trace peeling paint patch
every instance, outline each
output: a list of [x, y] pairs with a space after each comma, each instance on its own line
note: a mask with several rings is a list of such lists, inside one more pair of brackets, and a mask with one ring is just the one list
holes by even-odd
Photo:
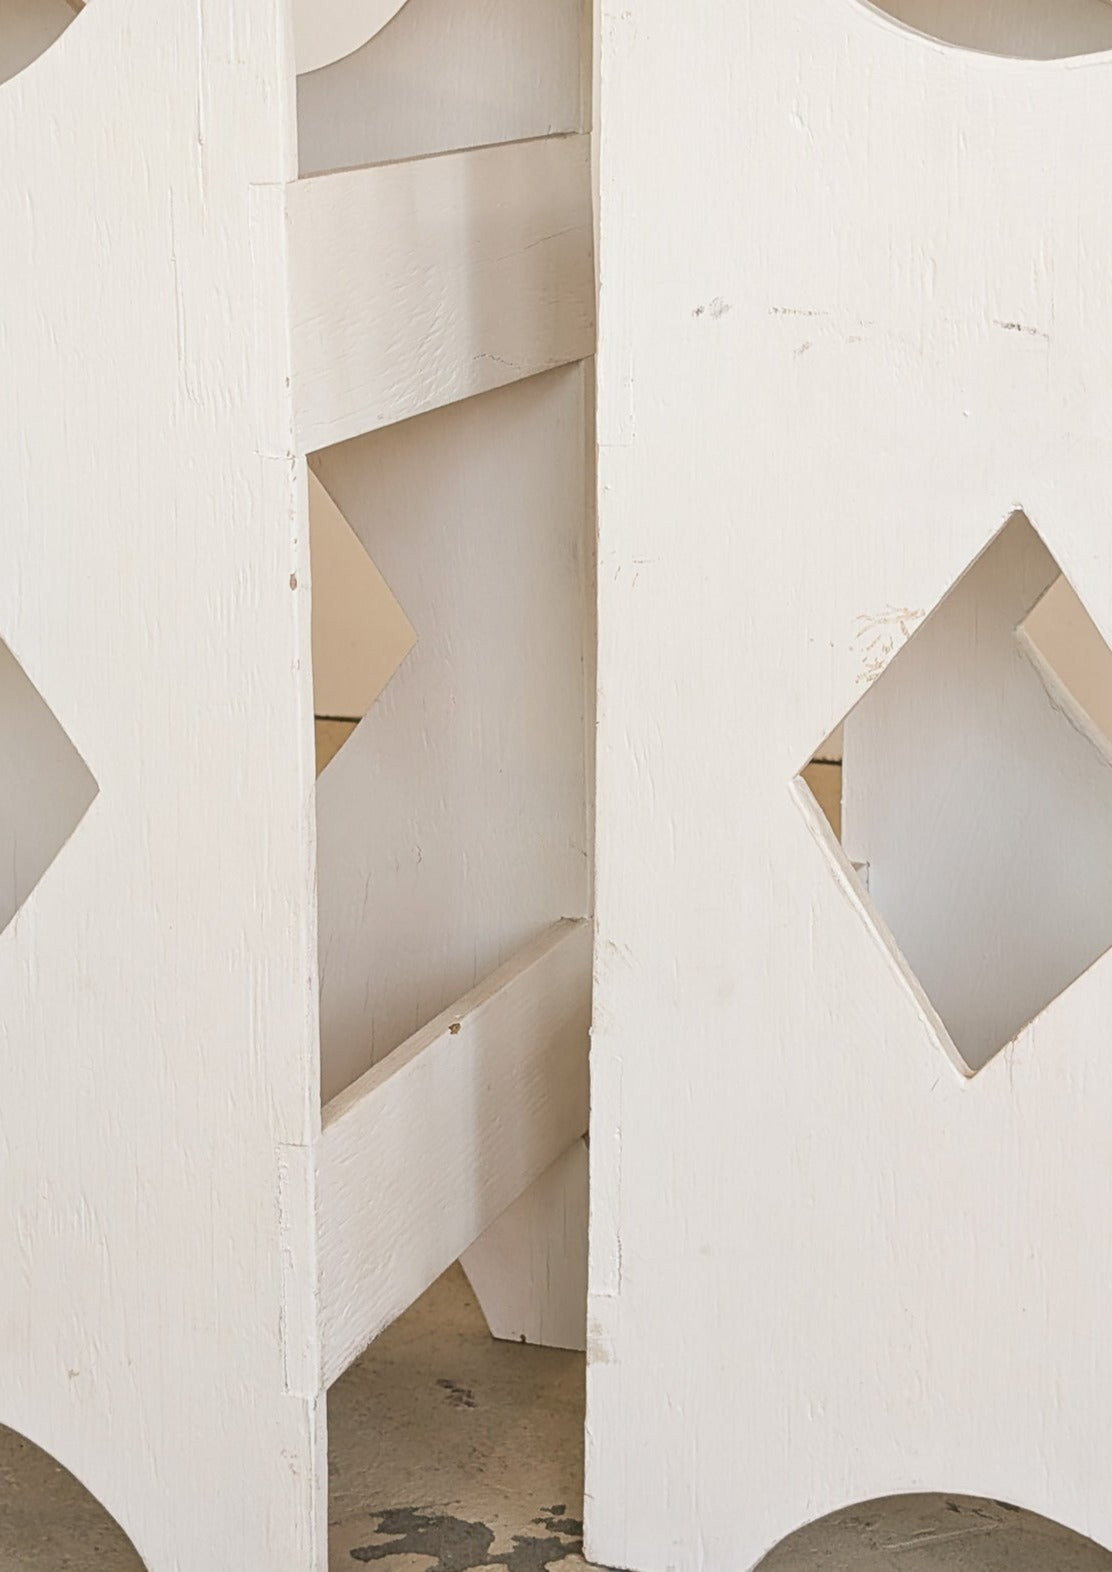
[[[581, 1525], [577, 1520], [560, 1518], [555, 1507], [534, 1522], [557, 1531], [541, 1536], [514, 1534], [511, 1550], [490, 1555], [496, 1533], [486, 1524], [412, 1507], [391, 1509], [374, 1515], [378, 1537], [391, 1536], [388, 1543], [353, 1548], [349, 1553], [354, 1562], [367, 1563], [408, 1555], [430, 1559], [429, 1572], [476, 1572], [482, 1568], [503, 1568], [507, 1572], [543, 1572], [555, 1562], [582, 1554]], [[579, 1531], [574, 1534], [556, 1525], [564, 1523]]]
[[1049, 333], [1035, 326], [1018, 321], [994, 319], [994, 325], [1005, 331], [1019, 333], [1028, 336], [1040, 338], [1048, 342], [1050, 337]]

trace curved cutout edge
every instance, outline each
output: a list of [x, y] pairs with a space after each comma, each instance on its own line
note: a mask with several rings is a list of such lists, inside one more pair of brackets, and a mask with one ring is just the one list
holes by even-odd
[[355, 52], [384, 28], [402, 8], [407, 0], [296, 0], [294, 19], [296, 72], [300, 76], [324, 68]]

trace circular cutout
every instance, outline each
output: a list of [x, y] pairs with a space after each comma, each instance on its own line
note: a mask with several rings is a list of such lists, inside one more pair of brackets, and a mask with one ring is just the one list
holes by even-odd
[[938, 1569], [981, 1568], [986, 1572], [1016, 1572], [1020, 1569], [1052, 1569], [1056, 1572], [1112, 1572], [1112, 1552], [1047, 1519], [1003, 1501], [962, 1496], [922, 1494], [893, 1497], [861, 1503], [828, 1516], [789, 1536], [759, 1564], [758, 1572], [796, 1572], [803, 1567], [853, 1568], [855, 1572], [888, 1572], [905, 1564]]
[[57, 40], [83, 8], [84, 0], [0, 0], [0, 83], [6, 82], [28, 67]]
[[381, 31], [401, 8], [406, 0], [295, 0], [294, 15], [296, 70], [299, 75], [320, 69], [355, 52]]
[[0, 1567], [30, 1572], [55, 1572], [64, 1566], [74, 1572], [144, 1572], [143, 1562], [123, 1530], [87, 1489], [60, 1462], [11, 1429], [0, 1427]]
[[1112, 50], [1112, 3], [1108, 0], [865, 0], [912, 30], [949, 45], [1010, 58], [1038, 60], [1062, 59]]

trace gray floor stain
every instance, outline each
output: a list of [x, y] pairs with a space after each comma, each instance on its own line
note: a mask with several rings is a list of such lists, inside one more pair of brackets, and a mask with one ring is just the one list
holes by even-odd
[[583, 1536], [583, 1525], [582, 1520], [566, 1516], [567, 1510], [566, 1503], [561, 1503], [542, 1510], [541, 1515], [532, 1519], [533, 1524], [545, 1527], [552, 1533], [569, 1536], [580, 1542]]
[[467, 1408], [473, 1408], [477, 1406], [473, 1390], [463, 1386], [448, 1378], [439, 1378], [436, 1384], [447, 1393], [449, 1401], [456, 1407]]
[[484, 1523], [468, 1521], [448, 1514], [433, 1514], [414, 1508], [396, 1508], [377, 1514], [377, 1534], [394, 1536], [388, 1544], [357, 1547], [350, 1551], [351, 1559], [363, 1563], [408, 1555], [429, 1558], [435, 1562], [427, 1572], [475, 1572], [482, 1568], [504, 1568], [506, 1572], [540, 1572], [560, 1560], [582, 1554], [581, 1525], [577, 1520], [556, 1518], [554, 1509], [532, 1521], [551, 1529], [566, 1523], [569, 1528], [558, 1527], [559, 1535], [566, 1536], [572, 1527], [580, 1532], [572, 1537], [514, 1535], [512, 1550], [490, 1554], [496, 1534]]

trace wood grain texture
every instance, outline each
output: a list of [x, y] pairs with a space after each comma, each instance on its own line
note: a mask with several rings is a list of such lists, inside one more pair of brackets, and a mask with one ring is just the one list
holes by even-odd
[[290, 587], [308, 568], [304, 470], [292, 448], [282, 185], [294, 177], [293, 73], [283, 7], [266, 0], [205, 0], [181, 7], [94, 0], [43, 56], [0, 88], [0, 332], [5, 370], [0, 380], [0, 633], [100, 784], [97, 800], [0, 941], [1, 1192], [0, 1419], [48, 1450], [85, 1483], [125, 1529], [151, 1572], [324, 1570], [324, 1409], [296, 1372], [317, 1365], [312, 1271], [283, 1273], [283, 1258], [313, 1261], [312, 1207], [279, 1208], [279, 1148], [309, 1154], [318, 1126], [312, 895], [312, 758], [308, 602]]
[[591, 50], [591, 0], [408, 0], [388, 27], [358, 52], [328, 68], [298, 79], [299, 156], [302, 175], [589, 129], [587, 81]]
[[549, 931], [327, 1106], [318, 1157], [320, 1240], [319, 1244], [324, 1381], [330, 1384], [383, 1328], [412, 1303], [586, 1129], [591, 943], [590, 923], [568, 921]]
[[321, 449], [425, 411], [588, 356], [594, 347], [594, 291], [589, 139], [565, 136], [299, 180], [289, 191], [294, 389], [298, 439], [303, 452]]
[[[1106, 266], [1112, 205], [1090, 156], [1112, 131], [1112, 60], [1013, 62], [929, 42], [854, 0], [709, 0], [696, 27], [669, 0], [604, 1], [601, 24], [600, 663], [598, 938], [592, 1068], [592, 1213], [586, 1526], [588, 1559], [641, 1572], [739, 1572], [802, 1523], [851, 1503], [901, 1491], [966, 1491], [1026, 1506], [1111, 1546], [1112, 1347], [1108, 1346], [1112, 964], [1101, 958], [974, 1078], [959, 1073], [793, 793], [795, 776], [1016, 508], [1022, 506], [1107, 642], [1112, 629], [1112, 387], [1105, 348], [1112, 326]], [[1028, 849], [1050, 865], [1075, 826], [1054, 816], [1051, 842], [1032, 833]], [[965, 807], [990, 835], [992, 795]], [[1007, 918], [1019, 938], [1034, 916], [1024, 903]]]

